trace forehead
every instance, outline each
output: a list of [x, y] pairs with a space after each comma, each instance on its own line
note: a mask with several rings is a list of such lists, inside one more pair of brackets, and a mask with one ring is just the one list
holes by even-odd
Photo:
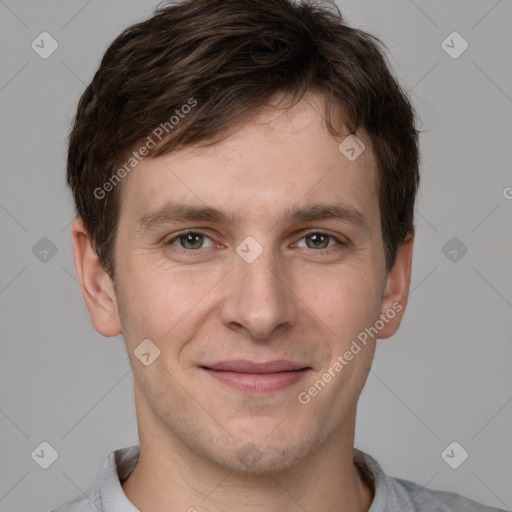
[[154, 159], [146, 158], [137, 165], [123, 184], [120, 215], [133, 222], [156, 207], [171, 201], [207, 206], [223, 211], [236, 218], [264, 217], [283, 218], [284, 212], [301, 205], [339, 202], [364, 212], [374, 225], [379, 216], [378, 207], [376, 166], [369, 141], [363, 133], [356, 134], [366, 149], [353, 161], [338, 147], [349, 134], [334, 138], [325, 125], [322, 102], [316, 97], [310, 94], [289, 110], [270, 107], [238, 126], [222, 141], [210, 146], [191, 146]]

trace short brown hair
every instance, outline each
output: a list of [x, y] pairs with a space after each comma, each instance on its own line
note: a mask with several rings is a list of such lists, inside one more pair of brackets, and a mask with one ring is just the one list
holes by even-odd
[[[414, 204], [419, 181], [419, 147], [413, 107], [391, 71], [380, 40], [364, 31], [347, 26], [336, 5], [331, 2], [280, 0], [188, 0], [157, 9], [152, 17], [123, 31], [108, 48], [93, 79], [80, 99], [69, 141], [66, 179], [73, 192], [77, 214], [83, 221], [99, 257], [110, 276], [114, 277], [114, 244], [118, 220], [121, 189], [112, 180], [120, 166], [143, 141], [147, 141], [157, 126], [167, 126], [166, 134], [147, 155], [153, 157], [191, 145], [219, 140], [234, 126], [266, 106], [277, 93], [284, 93], [291, 107], [310, 91], [320, 94], [325, 101], [327, 126], [332, 135], [339, 135], [336, 125], [353, 132], [362, 128], [370, 140], [378, 168], [378, 194], [387, 271], [393, 266], [398, 246], [414, 228]], [[194, 107], [174, 125], [168, 120], [193, 99]]]

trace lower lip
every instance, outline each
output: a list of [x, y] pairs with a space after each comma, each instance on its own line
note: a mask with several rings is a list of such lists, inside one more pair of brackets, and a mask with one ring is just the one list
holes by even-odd
[[304, 377], [309, 371], [309, 369], [305, 369], [293, 371], [287, 371], [275, 373], [257, 374], [240, 373], [238, 372], [213, 370], [205, 368], [203, 369], [214, 378], [235, 389], [247, 392], [257, 392], [261, 393], [277, 391], [283, 389], [296, 383]]

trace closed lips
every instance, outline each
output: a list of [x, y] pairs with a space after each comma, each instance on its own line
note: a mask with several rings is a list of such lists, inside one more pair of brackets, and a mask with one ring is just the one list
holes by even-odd
[[223, 361], [212, 364], [204, 365], [201, 367], [209, 370], [231, 372], [253, 374], [265, 374], [274, 373], [295, 371], [299, 370], [310, 369], [310, 367], [303, 364], [285, 360], [278, 360], [259, 363], [243, 360], [233, 360], [231, 361]]

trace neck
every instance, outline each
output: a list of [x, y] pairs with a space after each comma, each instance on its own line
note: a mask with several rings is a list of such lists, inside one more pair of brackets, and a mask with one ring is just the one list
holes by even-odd
[[141, 436], [139, 462], [129, 478], [122, 484], [123, 490], [130, 501], [142, 512], [162, 512], [187, 511], [191, 512], [236, 510], [240, 512], [259, 510], [267, 512], [315, 510], [321, 512], [367, 512], [372, 504], [374, 492], [370, 485], [364, 482], [353, 461], [353, 427], [350, 432], [344, 432], [325, 443], [314, 455], [285, 471], [257, 475], [237, 472], [218, 466], [169, 436]]

